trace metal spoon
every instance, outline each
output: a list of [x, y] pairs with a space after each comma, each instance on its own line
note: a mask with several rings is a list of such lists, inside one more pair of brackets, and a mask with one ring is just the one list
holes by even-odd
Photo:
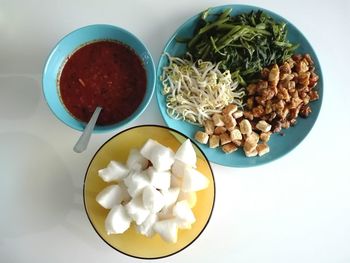
[[102, 107], [97, 106], [91, 118], [85, 128], [82, 134], [75, 145], [73, 149], [75, 152], [80, 153], [84, 151], [87, 147], [88, 144], [93, 130], [95, 126], [97, 120], [102, 109]]

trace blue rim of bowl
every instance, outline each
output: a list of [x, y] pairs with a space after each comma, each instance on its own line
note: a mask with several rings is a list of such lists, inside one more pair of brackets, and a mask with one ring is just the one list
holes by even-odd
[[[154, 73], [152, 75], [153, 83], [151, 88], [151, 92], [148, 98], [144, 101], [140, 103], [139, 107], [144, 103], [144, 107], [137, 113], [138, 107], [134, 113], [127, 118], [115, 124], [102, 126], [96, 126], [93, 132], [94, 134], [110, 132], [121, 128], [135, 120], [145, 111], [149, 104], [154, 94], [156, 81], [156, 70], [152, 55], [148, 49], [138, 37], [132, 33], [125, 29], [114, 25], [106, 24], [90, 24], [76, 29], [70, 32], [59, 39], [54, 47], [50, 50], [49, 54], [46, 59], [42, 72], [41, 85], [42, 83], [42, 92], [44, 96], [47, 105], [56, 118], [60, 120], [64, 124], [69, 127], [82, 132], [86, 126], [83, 126], [80, 128], [73, 125], [67, 123], [57, 115], [55, 111], [51, 107], [46, 96], [44, 89], [44, 83], [45, 73], [47, 70], [48, 64], [50, 60], [53, 55], [54, 50], [56, 50], [62, 41], [78, 31], [84, 29], [94, 27], [105, 27], [119, 30], [137, 40], [147, 53], [151, 62], [151, 66]], [[83, 124], [83, 122], [77, 119], [67, 111], [68, 113], [79, 122]], [[96, 129], [96, 127], [102, 127], [102, 129]], [[77, 49], [83, 46], [83, 45], [77, 47]], [[98, 41], [99, 39], [93, 40]], [[131, 46], [130, 48], [134, 50]], [[145, 99], [146, 93], [144, 98]]]
[[[127, 256], [134, 258], [148, 260], [152, 260], [166, 258], [174, 255], [182, 251], [187, 248], [191, 245], [199, 238], [206, 228], [210, 221], [212, 216], [215, 204], [216, 196], [216, 186], [214, 173], [209, 160], [208, 159], [202, 149], [201, 149], [195, 144], [193, 140], [181, 132], [174, 129], [170, 127], [160, 125], [152, 124], [147, 124], [141, 125], [131, 127], [120, 132], [114, 135], [101, 145], [99, 149], [95, 153], [91, 159], [85, 173], [83, 187], [83, 196], [84, 208], [87, 216], [93, 228], [100, 238], [108, 245], [115, 250]], [[92, 163], [96, 156], [105, 145], [110, 141], [119, 135], [133, 129], [141, 128], [143, 127], [155, 127], [165, 129], [179, 134], [185, 138], [190, 140], [192, 144], [196, 146], [196, 147], [201, 153], [204, 157], [207, 164], [210, 170], [213, 181], [213, 189], [214, 193], [213, 196], [213, 200], [211, 210], [206, 223], [198, 234], [192, 241], [182, 248], [174, 252], [164, 256], [148, 258], [146, 257], [141, 257], [129, 254], [122, 251], [108, 243], [100, 234], [94, 225], [87, 210], [87, 206], [85, 196], [85, 187], [86, 181], [90, 167]]]
[[[266, 13], [275, 17], [280, 21], [282, 21], [292, 27], [302, 36], [305, 41], [309, 46], [311, 51], [315, 54], [312, 58], [315, 63], [318, 66], [317, 69], [319, 77], [319, 81], [322, 85], [321, 89], [318, 89], [319, 95], [318, 101], [319, 105], [316, 112], [312, 109], [312, 113], [315, 119], [311, 124], [309, 128], [304, 137], [299, 140], [294, 146], [287, 150], [282, 154], [272, 159], [265, 162], [259, 162], [248, 165], [243, 165], [239, 163], [236, 163], [233, 165], [228, 166], [219, 161], [215, 160], [209, 160], [218, 165], [229, 167], [241, 168], [245, 168], [254, 167], [266, 164], [279, 159], [285, 156], [297, 147], [307, 136], [310, 132], [314, 126], [317, 120], [322, 107], [323, 97], [323, 88], [324, 84], [322, 70], [321, 65], [315, 51], [311, 44], [305, 36], [295, 25], [285, 18], [278, 14], [274, 12], [267, 9], [252, 5], [236, 4], [228, 4], [226, 5], [214, 6], [208, 8], [214, 13], [218, 10], [223, 10], [231, 7], [233, 12], [235, 8], [243, 9], [260, 10]], [[157, 64], [155, 85], [157, 90], [156, 91], [157, 103], [163, 120], [168, 127], [170, 127], [165, 117], [162, 113], [162, 108], [159, 102], [161, 95], [158, 89], [161, 74], [163, 71], [160, 67], [160, 63], [162, 62], [164, 54], [163, 52], [167, 49], [182, 29], [186, 25], [193, 22], [198, 19], [204, 10], [203, 10], [188, 19], [178, 27], [165, 44]], [[196, 142], [197, 147], [203, 150], [203, 146]], [[212, 149], [205, 149], [208, 150], [214, 150]], [[189, 137], [188, 135], [185, 136]]]

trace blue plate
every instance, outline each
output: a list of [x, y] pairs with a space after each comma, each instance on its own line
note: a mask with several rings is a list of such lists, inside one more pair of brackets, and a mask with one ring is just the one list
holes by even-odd
[[[295, 53], [309, 53], [313, 59], [319, 79], [317, 87], [319, 94], [319, 100], [315, 101], [311, 103], [312, 113], [307, 119], [298, 118], [297, 126], [287, 129], [283, 129], [285, 137], [278, 134], [273, 134], [269, 142], [270, 152], [262, 157], [253, 157], [247, 158], [241, 149], [231, 154], [225, 154], [220, 148], [212, 149], [205, 145], [197, 144], [204, 152], [210, 161], [224, 166], [237, 167], [249, 167], [267, 163], [277, 159], [288, 153], [293, 149], [305, 138], [312, 128], [318, 116], [321, 107], [323, 95], [323, 79], [320, 65], [316, 55], [311, 45], [301, 32], [292, 24], [282, 17], [270, 11], [257, 7], [245, 5], [227, 5], [211, 8], [210, 14], [219, 13], [228, 8], [232, 8], [231, 16], [247, 12], [261, 10], [270, 15], [275, 21], [279, 22], [284, 21], [287, 25], [289, 42], [301, 44]], [[202, 128], [188, 123], [184, 121], [172, 119], [166, 112], [166, 105], [165, 96], [161, 94], [162, 88], [162, 83], [160, 80], [164, 66], [168, 65], [168, 61], [165, 55], [162, 55], [158, 64], [157, 73], [156, 94], [160, 111], [165, 122], [168, 126], [177, 130], [192, 138], [197, 130], [202, 130]], [[200, 13], [187, 21], [179, 28], [166, 44], [163, 53], [168, 53], [173, 56], [182, 56], [186, 51], [186, 45], [179, 43], [174, 39], [177, 37], [191, 37], [200, 16]]]

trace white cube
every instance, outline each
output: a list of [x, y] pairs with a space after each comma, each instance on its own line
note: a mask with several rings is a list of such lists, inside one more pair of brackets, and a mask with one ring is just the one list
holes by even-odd
[[155, 232], [159, 234], [162, 238], [164, 240], [167, 242], [172, 243], [176, 243], [177, 241], [177, 233], [178, 229], [176, 221], [172, 219], [166, 219], [168, 220], [164, 220], [156, 222], [153, 227]]
[[169, 189], [171, 182], [171, 173], [168, 171], [161, 171], [163, 172], [157, 171], [154, 167], [150, 167], [146, 170], [150, 180], [150, 184], [154, 186], [155, 188], [160, 189]]
[[131, 219], [128, 215], [123, 205], [117, 205], [112, 208], [109, 212], [105, 220], [105, 227], [108, 235], [113, 234], [119, 234], [123, 233], [130, 227]]
[[130, 196], [134, 197], [142, 192], [143, 188], [150, 184], [150, 181], [148, 176], [145, 172], [141, 172], [131, 171], [129, 175], [124, 180], [124, 184], [126, 185], [128, 193], [130, 194]]
[[147, 168], [148, 164], [148, 159], [147, 159], [141, 155], [140, 151], [137, 149], [131, 149], [129, 153], [129, 154], [126, 165], [130, 170], [137, 171], [141, 171]]
[[144, 207], [148, 209], [151, 213], [156, 213], [160, 211], [164, 206], [165, 202], [164, 197], [158, 190], [153, 187], [154, 186], [148, 185], [150, 186], [146, 186], [143, 190], [142, 196]]
[[123, 164], [119, 162], [111, 160], [107, 167], [98, 171], [98, 175], [106, 182], [118, 182], [125, 178], [128, 174], [129, 173], [129, 169]]
[[201, 173], [195, 169], [191, 168], [187, 168], [184, 175], [182, 185], [182, 191], [185, 192], [194, 192], [202, 190], [208, 187], [209, 183], [209, 179]]
[[151, 139], [149, 139], [144, 145], [140, 151], [141, 154], [147, 159], [151, 162], [155, 169], [159, 171], [165, 171], [170, 170], [171, 166], [174, 162], [174, 152], [169, 148]]
[[144, 207], [142, 197], [142, 195], [138, 195], [140, 196], [135, 197], [128, 203], [125, 206], [126, 211], [130, 217], [134, 220], [137, 225], [139, 225], [143, 223], [149, 215], [150, 213], [150, 211]]
[[142, 224], [137, 226], [137, 230], [139, 233], [148, 237], [152, 237], [155, 233], [154, 228], [153, 230], [153, 226], [158, 220], [158, 216], [155, 214], [150, 214]]
[[129, 200], [130, 197], [126, 189], [118, 185], [110, 185], [106, 187], [96, 196], [96, 201], [103, 207], [107, 209], [110, 209], [114, 206], [119, 205], [123, 201]]
[[191, 166], [192, 167], [196, 167], [196, 163], [197, 159], [196, 153], [190, 140], [188, 138], [178, 149], [175, 154], [175, 159], [180, 161]]

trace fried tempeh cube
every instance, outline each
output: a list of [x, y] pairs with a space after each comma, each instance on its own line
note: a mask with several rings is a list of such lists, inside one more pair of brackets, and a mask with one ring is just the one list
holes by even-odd
[[205, 144], [207, 144], [209, 139], [209, 135], [206, 133], [201, 131], [197, 131], [195, 135], [195, 139], [200, 143]]

